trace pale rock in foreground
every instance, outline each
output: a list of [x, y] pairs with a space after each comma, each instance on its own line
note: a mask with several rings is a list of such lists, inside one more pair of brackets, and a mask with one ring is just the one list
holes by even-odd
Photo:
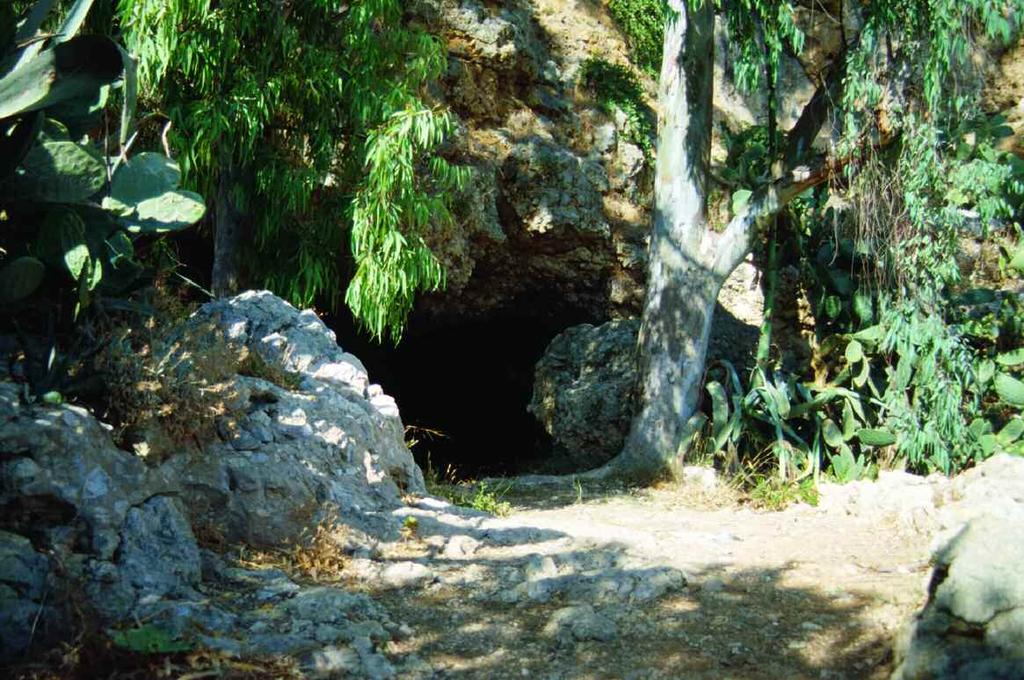
[[1011, 680], [1024, 677], [1024, 573], [1020, 570], [1024, 561], [1024, 525], [989, 515], [969, 521], [964, 529], [936, 554], [925, 608], [906, 628], [896, 645], [897, 668], [892, 680], [958, 679], [967, 680]]
[[[335, 336], [312, 311], [300, 311], [268, 292], [249, 292], [205, 305], [174, 332], [183, 351], [173, 359], [176, 370], [195, 373], [203, 355], [236, 367], [253, 354], [275, 375], [288, 375], [287, 386], [244, 374], [229, 377], [232, 403], [200, 450], [164, 451], [162, 457], [145, 460], [114, 445], [109, 428], [80, 406], [23, 403], [18, 385], [0, 382], [0, 509], [0, 662], [20, 658], [30, 643], [44, 647], [66, 633], [61, 609], [75, 590], [98, 615], [102, 627], [145, 620], [174, 632], [205, 630], [202, 644], [234, 653], [271, 654], [352, 645], [355, 655], [340, 653], [306, 661], [312, 666], [356, 660], [365, 673], [387, 678], [386, 662], [372, 647], [384, 638], [386, 615], [367, 598], [333, 587], [302, 589], [279, 572], [227, 568], [215, 554], [199, 548], [194, 529], [212, 530], [224, 540], [283, 547], [298, 544], [320, 520], [329, 520], [356, 544], [396, 538], [402, 527], [389, 513], [402, 505], [402, 492], [424, 493], [423, 477], [403, 441], [403, 427], [394, 401], [371, 383], [360, 361], [337, 346]], [[227, 604], [211, 605], [210, 590], [233, 593]]]

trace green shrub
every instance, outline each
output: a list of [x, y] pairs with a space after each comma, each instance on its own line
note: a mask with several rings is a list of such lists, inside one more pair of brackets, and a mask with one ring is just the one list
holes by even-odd
[[[790, 375], [759, 365], [746, 384], [730, 365], [711, 366], [708, 375], [708, 447], [731, 460], [748, 461], [770, 450], [770, 464], [780, 482], [816, 477], [823, 471], [844, 482], [872, 476], [883, 466], [903, 467], [916, 472], [953, 474], [997, 453], [1024, 454], [1024, 311], [1016, 293], [1024, 267], [1024, 254], [1019, 225], [1024, 166], [1018, 158], [996, 150], [996, 141], [1007, 133], [1000, 117], [965, 120], [952, 136], [941, 135], [930, 123], [905, 121], [915, 134], [863, 158], [850, 188], [824, 188], [799, 200], [785, 218], [782, 250], [793, 253], [814, 312], [816, 339], [810, 375]], [[999, 243], [987, 251], [1000, 253], [981, 281], [964, 282], [959, 260], [966, 238]], [[730, 179], [757, 173], [764, 133], [754, 127], [739, 148], [756, 152], [732, 155]], [[968, 219], [981, 224], [981, 234], [970, 235]]]
[[625, 34], [632, 58], [639, 68], [650, 75], [656, 77], [660, 71], [666, 8], [664, 0], [609, 0], [608, 9], [614, 19], [622, 29]]
[[620, 111], [624, 114], [626, 121], [625, 128], [622, 132], [627, 139], [638, 146], [649, 156], [653, 152], [656, 139], [656, 118], [652, 109], [647, 105], [645, 95], [637, 76], [629, 67], [615, 64], [598, 58], [590, 58], [584, 62], [580, 74], [580, 82], [584, 89], [593, 95], [603, 110], [610, 114]]
[[[505, 516], [511, 513], [512, 505], [504, 499], [511, 487], [510, 482], [495, 487], [486, 481], [459, 480], [455, 468], [449, 464], [443, 473], [435, 468], [428, 454], [424, 477], [428, 494], [442, 498], [455, 505], [466, 507], [498, 516]], [[436, 436], [440, 434], [421, 428], [411, 428], [416, 431]], [[409, 440], [406, 445], [415, 446], [417, 440]]]
[[[92, 6], [91, 0], [76, 0], [57, 24], [45, 25], [50, 3], [40, 2], [27, 12], [17, 31], [0, 49], [7, 56], [0, 70], [0, 296], [27, 355], [33, 356], [27, 376], [36, 395], [47, 394], [68, 385], [67, 369], [75, 360], [62, 355], [58, 333], [66, 345], [85, 308], [100, 300], [107, 309], [125, 305], [123, 297], [136, 287], [145, 268], [136, 251], [140, 238], [185, 229], [203, 217], [205, 208], [201, 197], [179, 189], [181, 173], [176, 163], [162, 154], [145, 152], [129, 157], [135, 101], [134, 64], [114, 41], [102, 35], [77, 35]], [[122, 91], [117, 126], [107, 112], [114, 90]], [[107, 126], [120, 128], [116, 139], [106, 138]], [[41, 362], [38, 356], [42, 344], [47, 355]]]

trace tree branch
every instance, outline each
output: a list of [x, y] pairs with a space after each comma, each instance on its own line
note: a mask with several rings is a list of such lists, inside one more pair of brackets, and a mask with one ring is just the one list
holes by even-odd
[[810, 188], [826, 182], [850, 162], [854, 158], [850, 156], [840, 159], [823, 158], [813, 167], [801, 166], [789, 171], [787, 175], [757, 190], [751, 198], [746, 208], [731, 220], [718, 240], [713, 266], [713, 270], [722, 278], [727, 277], [752, 249], [758, 223], [775, 215], [797, 196]]
[[816, 139], [829, 119], [842, 94], [843, 80], [846, 74], [846, 56], [860, 37], [859, 33], [838, 54], [828, 74], [805, 107], [796, 123], [788, 134], [781, 160], [784, 169], [780, 178], [755, 192], [745, 210], [731, 220], [717, 242], [713, 269], [720, 277], [727, 277], [751, 250], [758, 222], [775, 215], [800, 193], [825, 181], [849, 162], [850, 158], [834, 160], [819, 159], [814, 168], [799, 164], [807, 157]]

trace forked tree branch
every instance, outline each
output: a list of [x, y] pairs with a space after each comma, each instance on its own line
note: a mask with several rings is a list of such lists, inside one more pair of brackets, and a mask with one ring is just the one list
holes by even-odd
[[[833, 159], [821, 156], [812, 165], [801, 164], [809, 154], [818, 135], [829, 120], [842, 94], [843, 81], [846, 74], [846, 57], [851, 47], [847, 44], [836, 58], [828, 74], [805, 107], [796, 123], [788, 134], [781, 160], [785, 169], [781, 177], [754, 192], [745, 210], [733, 217], [722, 234], [717, 238], [713, 266], [715, 273], [721, 277], [727, 277], [752, 249], [758, 223], [778, 213], [792, 200], [807, 189], [825, 182], [849, 162], [851, 158]], [[860, 39], [858, 34], [851, 45]]]

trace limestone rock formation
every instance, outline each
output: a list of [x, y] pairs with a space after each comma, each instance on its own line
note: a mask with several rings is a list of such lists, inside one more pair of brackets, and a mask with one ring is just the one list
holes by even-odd
[[[597, 467], [614, 457], [622, 448], [631, 423], [633, 396], [637, 378], [635, 350], [639, 325], [638, 319], [608, 321], [598, 326], [586, 324], [571, 327], [553, 339], [535, 368], [534, 387], [529, 409], [554, 441], [554, 452], [547, 466], [553, 471], [579, 471]], [[763, 296], [754, 265], [748, 261], [736, 269], [723, 286], [713, 324], [713, 341], [709, 349], [709, 360], [728, 359], [740, 370], [752, 361], [758, 339], [763, 307]]]
[[1024, 459], [1000, 453], [952, 479], [937, 474], [924, 478], [898, 471], [883, 471], [877, 481], [860, 481], [844, 485], [822, 484], [818, 509], [822, 513], [841, 511], [896, 530], [933, 536], [934, 552], [925, 608], [904, 628], [896, 642], [896, 680], [951, 679], [992, 680], [1024, 677], [1024, 578], [1019, 567], [1024, 556]]
[[206, 446], [207, 455], [190, 459], [179, 456], [166, 464], [184, 484], [183, 492], [194, 514], [202, 514], [205, 520], [228, 529], [227, 539], [273, 545], [296, 535], [306, 526], [313, 510], [326, 502], [356, 519], [375, 507], [398, 504], [401, 491], [424, 492], [423, 477], [404, 443], [404, 431], [395, 401], [370, 382], [362, 362], [338, 347], [334, 335], [311, 310], [300, 312], [272, 294], [252, 292], [203, 306], [182, 328], [182, 344], [199, 354], [229, 353], [241, 364], [241, 357], [254, 355], [273, 371], [296, 377], [298, 390], [255, 376], [238, 376], [235, 381], [236, 406], [218, 422], [218, 440]]
[[555, 458], [564, 457], [566, 469], [579, 471], [597, 467], [609, 460], [621, 450], [632, 417], [631, 396], [636, 376], [634, 351], [639, 324], [636, 320], [609, 321], [598, 327], [586, 324], [569, 328], [553, 340], [536, 367], [534, 389], [529, 409], [542, 424], [555, 443]]
[[447, 41], [450, 65], [437, 96], [455, 112], [463, 125], [451, 145], [451, 156], [475, 169], [475, 177], [460, 201], [456, 228], [437, 235], [430, 244], [449, 270], [447, 291], [424, 299], [419, 308], [421, 318], [466, 317], [525, 307], [549, 315], [566, 313], [606, 319], [610, 313], [637, 308], [643, 264], [631, 254], [643, 251], [647, 217], [644, 208], [647, 163], [641, 150], [616, 133], [616, 121], [579, 90], [578, 75], [582, 62], [593, 53], [624, 62], [625, 45], [605, 16], [602, 21], [568, 4], [528, 0], [494, 6], [474, 0], [420, 0], [412, 10]]
[[[450, 67], [436, 95], [459, 116], [460, 132], [451, 143], [450, 157], [476, 169], [476, 177], [459, 202], [458, 225], [435, 236], [430, 244], [448, 269], [448, 290], [425, 298], [419, 307], [419, 321], [499, 313], [510, 308], [555, 316], [566, 314], [596, 320], [633, 316], [639, 311], [643, 293], [653, 158], [631, 137], [626, 115], [605, 109], [579, 82], [583, 65], [591, 57], [628, 66], [629, 54], [622, 32], [600, 4], [582, 0], [518, 0], [498, 4], [472, 0], [418, 0], [410, 10], [447, 41]], [[735, 60], [725, 26], [720, 24], [716, 66], [716, 112], [721, 123], [734, 131], [764, 119], [764, 102], [734, 86]], [[787, 59], [781, 74], [781, 122], [789, 126], [813, 92], [816, 62]], [[814, 32], [820, 62], [835, 47], [825, 44], [839, 35], [816, 12], [800, 19]], [[654, 106], [654, 79], [639, 73], [650, 108]]]
[[[134, 619], [199, 620], [205, 628], [230, 634], [244, 617], [206, 603], [198, 590], [210, 569], [196, 536], [282, 547], [297, 544], [330, 508], [354, 536], [395, 537], [401, 526], [386, 513], [401, 505], [401, 491], [424, 493], [423, 479], [403, 441], [403, 429], [395, 402], [370, 381], [359, 360], [339, 348], [332, 333], [313, 312], [301, 312], [267, 292], [252, 292], [205, 305], [174, 333], [176, 353], [167, 362], [184, 377], [208, 365], [211, 356], [227, 368], [230, 403], [219, 417], [212, 438], [149, 458], [116, 447], [110, 428], [80, 406], [23, 403], [17, 384], [0, 382], [0, 623], [0, 659], [11, 660], [32, 642], [43, 644], [59, 631], [72, 590], [107, 625]], [[234, 373], [257, 364], [244, 358], [257, 356], [265, 377]], [[331, 591], [315, 598], [356, 597]], [[270, 381], [273, 376], [290, 376], [284, 385]], [[305, 638], [293, 640], [295, 648], [306, 644]], [[268, 648], [250, 641], [265, 654]]]
[[842, 485], [830, 483], [822, 484], [819, 507], [824, 511], [840, 510], [848, 514], [894, 524], [903, 530], [927, 533], [935, 536], [933, 547], [938, 548], [952, 539], [971, 521], [988, 516], [998, 517], [1007, 523], [1024, 525], [1024, 459], [1000, 453], [951, 479], [939, 474], [923, 477], [900, 471], [882, 471], [877, 481], [863, 480]]
[[896, 647], [897, 668], [893, 675], [894, 680], [945, 679], [998, 680], [1024, 677], [1024, 576], [1019, 568], [1024, 558], [1024, 525], [996, 516], [988, 515], [972, 521], [933, 557], [934, 566], [925, 608], [905, 630]]

